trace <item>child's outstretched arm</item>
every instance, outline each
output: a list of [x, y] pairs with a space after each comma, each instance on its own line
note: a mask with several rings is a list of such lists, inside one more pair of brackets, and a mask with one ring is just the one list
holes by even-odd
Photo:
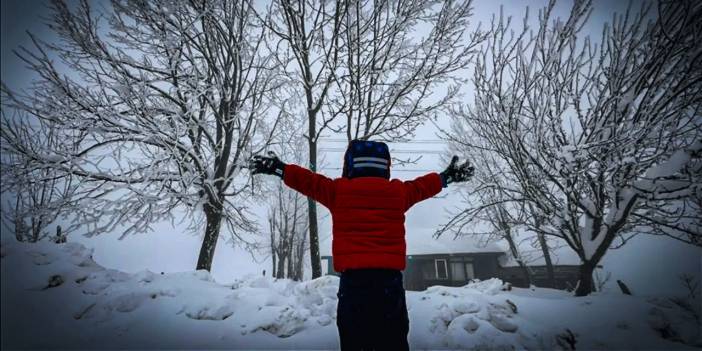
[[334, 192], [334, 188], [333, 181], [329, 178], [323, 175], [311, 171], [297, 165], [290, 164], [286, 166], [283, 179], [286, 185], [313, 199], [328, 208], [333, 204]]
[[282, 162], [278, 158], [273, 152], [268, 152], [268, 157], [257, 155], [252, 157], [249, 167], [251, 170], [252, 174], [270, 174], [278, 176], [283, 179], [284, 183], [293, 189], [319, 202], [326, 207], [330, 207], [334, 196], [334, 189], [332, 180], [322, 175], [318, 174], [299, 166]]
[[437, 194], [450, 183], [457, 182], [463, 182], [469, 180], [472, 176], [474, 172], [474, 167], [470, 165], [469, 161], [465, 161], [462, 165], [458, 165], [458, 156], [453, 156], [452, 160], [447, 169], [438, 174], [432, 173], [419, 177], [411, 181], [404, 182], [408, 202], [407, 207], [408, 209], [416, 203], [424, 200]]
[[442, 183], [440, 175], [434, 172], [419, 177], [412, 180], [403, 182], [406, 200], [406, 209], [410, 208], [415, 204], [439, 193], [442, 188]]

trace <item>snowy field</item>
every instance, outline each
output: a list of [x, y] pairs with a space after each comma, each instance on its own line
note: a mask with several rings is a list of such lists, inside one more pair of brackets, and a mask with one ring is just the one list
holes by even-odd
[[[103, 267], [92, 261], [92, 250], [76, 243], [58, 245], [50, 243], [25, 244], [5, 240], [1, 245], [2, 289], [2, 348], [169, 349], [179, 348], [276, 349], [337, 349], [336, 313], [338, 278], [329, 276], [306, 282], [250, 277], [229, 285], [218, 284], [206, 271], [163, 274], [146, 271], [130, 274]], [[407, 292], [411, 324], [410, 343], [413, 349], [527, 349], [531, 350], [562, 349], [590, 350], [595, 349], [695, 349], [701, 346], [700, 326], [692, 314], [665, 297], [645, 297], [608, 294], [576, 298], [565, 292], [547, 289], [513, 289], [507, 292], [501, 280], [493, 279], [457, 288], [436, 286], [422, 292]]]

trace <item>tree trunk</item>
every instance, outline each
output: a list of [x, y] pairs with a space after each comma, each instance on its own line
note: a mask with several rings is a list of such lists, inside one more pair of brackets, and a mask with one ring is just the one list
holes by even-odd
[[204, 239], [201, 248], [196, 268], [198, 270], [204, 269], [210, 272], [216, 245], [218, 240], [222, 217], [221, 209], [212, 208], [211, 205], [205, 205], [204, 210], [206, 217], [206, 226]]
[[277, 261], [277, 250], [276, 252], [277, 247], [275, 241], [275, 227], [274, 223], [275, 223], [274, 216], [269, 218], [270, 240], [272, 263], [271, 277], [275, 278], [276, 274]]
[[287, 258], [288, 256], [287, 267], [287, 272], [286, 277], [290, 279], [294, 279], [294, 276], [293, 265], [295, 257], [294, 253], [294, 249], [292, 240], [290, 240], [288, 248], [288, 253]]
[[[319, 248], [319, 240], [316, 202], [309, 197], [307, 198], [308, 206], [309, 234], [310, 244], [310, 256], [312, 272], [312, 280], [321, 276], [321, 266]], [[316, 172], [317, 151], [315, 138], [316, 129], [315, 120], [309, 120], [309, 138], [308, 142], [309, 146], [309, 162], [311, 171]]]
[[[585, 296], [595, 291], [593, 276], [594, 270], [602, 259], [615, 238], [617, 232], [620, 230], [625, 221], [621, 220], [612, 225], [606, 232], [600, 232], [595, 235], [591, 235], [591, 237], [595, 238], [599, 235], [606, 235], [602, 242], [597, 248], [589, 260], [583, 259], [584, 255], [581, 255], [582, 263], [580, 267], [579, 278], [579, 283], [574, 296]], [[635, 197], [626, 205], [625, 214], [622, 218], [626, 218], [626, 217], [636, 201]], [[599, 223], [595, 223], [594, 228], [599, 228]], [[624, 206], [622, 203], [620, 206]]]
[[514, 259], [515, 259], [522, 270], [527, 287], [531, 287], [531, 276], [529, 272], [528, 268], [521, 258], [519, 251], [513, 238], [511, 234], [510, 229], [503, 226], [503, 230], [505, 231], [506, 235], [504, 236], [508, 243], [510, 251]]
[[281, 278], [279, 279], [285, 278], [285, 260], [287, 256], [288, 255], [281, 255], [278, 261], [278, 265], [275, 278]]
[[575, 296], [586, 296], [593, 292], [593, 280], [592, 276], [596, 264], [589, 262], [585, 262], [580, 265], [579, 270], [579, 279], [575, 293]]
[[551, 257], [547, 241], [545, 235], [540, 231], [542, 227], [543, 223], [543, 219], [537, 212], [532, 204], [528, 203], [529, 212], [533, 216], [535, 225], [537, 229], [537, 237], [545, 262], [546, 269], [547, 275], [547, 280], [546, 287], [552, 288], [556, 288], [555, 274]]
[[319, 248], [319, 240], [317, 219], [316, 202], [308, 198], [308, 209], [310, 225], [309, 224], [310, 252], [310, 256], [312, 272], [312, 280], [321, 276], [321, 266]]
[[37, 221], [36, 222], [33, 218], [32, 221], [32, 238], [30, 242], [35, 243], [39, 241], [41, 232], [42, 225], [41, 224], [41, 220]]
[[531, 276], [528, 268], [526, 264], [520, 259], [519, 258], [518, 263], [522, 270], [527, 286], [528, 287], [530, 287], [532, 285]]
[[537, 235], [542, 252], [545, 262], [547, 274], [547, 287], [552, 288], [556, 288], [555, 275], [553, 266], [546, 240], [544, 233], [538, 233]]
[[23, 220], [21, 218], [17, 217], [16, 216], [15, 223], [15, 236], [17, 241], [20, 242], [24, 242], [26, 238], [26, 227]]
[[276, 267], [277, 269], [276, 254], [274, 248], [272, 251], [272, 268], [271, 277], [275, 278], [276, 276]]
[[304, 254], [305, 256], [305, 241], [303, 236], [298, 244], [296, 248], [295, 273], [296, 280], [301, 281], [303, 280]]
[[[304, 254], [304, 250], [299, 249], [296, 251], [298, 251], [297, 255], [294, 269], [295, 273], [295, 277], [294, 279], [298, 281], [301, 281], [303, 277], [302, 275], [302, 271]], [[302, 254], [300, 254], [300, 251], [302, 251]]]

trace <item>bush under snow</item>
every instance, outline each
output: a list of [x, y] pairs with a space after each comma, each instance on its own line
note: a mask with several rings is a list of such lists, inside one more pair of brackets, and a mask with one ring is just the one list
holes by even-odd
[[[205, 271], [159, 274], [148, 271], [130, 274], [102, 267], [92, 260], [92, 250], [75, 243], [57, 245], [50, 243], [24, 244], [7, 241], [2, 243], [2, 348], [129, 348], [337, 349], [336, 313], [338, 278], [330, 276], [304, 282], [249, 276], [230, 285], [219, 284]], [[416, 349], [599, 349], [684, 349], [702, 346], [699, 323], [692, 314], [665, 297], [649, 298], [612, 294], [576, 298], [565, 292], [547, 289], [511, 289], [496, 278], [459, 287], [434, 286], [422, 292], [407, 292], [407, 300], [411, 323], [409, 344]]]

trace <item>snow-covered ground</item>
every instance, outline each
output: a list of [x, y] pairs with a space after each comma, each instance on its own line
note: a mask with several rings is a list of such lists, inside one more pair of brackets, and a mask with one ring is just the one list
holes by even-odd
[[[2, 348], [116, 348], [137, 349], [162, 348], [293, 349], [337, 349], [336, 312], [338, 278], [329, 276], [307, 282], [297, 282], [252, 276], [229, 285], [218, 284], [206, 271], [161, 274], [147, 271], [131, 274], [103, 267], [93, 261], [91, 250], [77, 243], [57, 244], [49, 243], [27, 244], [4, 240], [1, 245]], [[692, 314], [665, 297], [646, 297], [605, 294], [576, 298], [565, 292], [547, 289], [513, 289], [507, 292], [501, 280], [493, 279], [457, 288], [436, 286], [422, 292], [407, 292], [411, 324], [410, 343], [413, 349], [567, 349], [573, 346], [578, 350], [605, 349], [693, 349], [701, 346], [700, 325]]]

